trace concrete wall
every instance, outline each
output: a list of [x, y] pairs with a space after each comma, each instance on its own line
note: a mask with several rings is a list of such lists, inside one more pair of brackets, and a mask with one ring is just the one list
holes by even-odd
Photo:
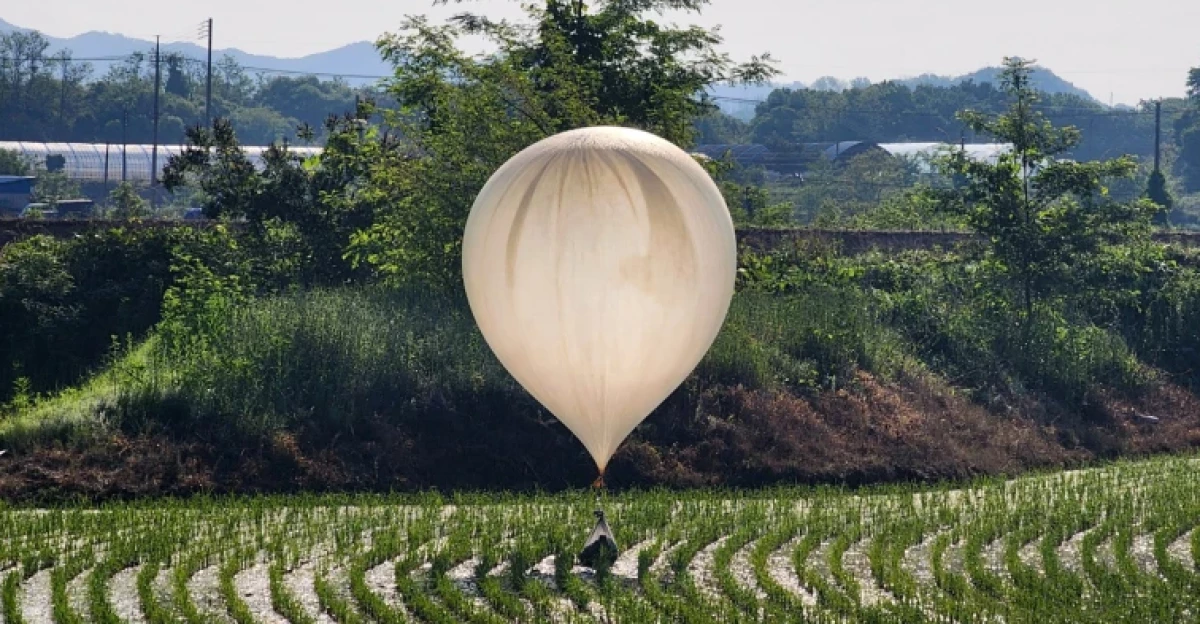
[[30, 199], [30, 194], [26, 193], [4, 193], [0, 192], [0, 214], [4, 214], [11, 213], [16, 214], [28, 204]]

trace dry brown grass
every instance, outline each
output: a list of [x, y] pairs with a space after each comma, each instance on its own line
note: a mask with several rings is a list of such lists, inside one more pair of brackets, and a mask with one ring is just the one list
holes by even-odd
[[[1003, 414], [992, 413], [931, 378], [909, 378], [886, 384], [861, 371], [851, 387], [806, 398], [785, 392], [740, 388], [712, 388], [699, 395], [678, 392], [621, 447], [606, 476], [610, 487], [760, 486], [783, 483], [839, 483], [853, 486], [879, 482], [956, 480], [985, 475], [1012, 475], [1035, 468], [1068, 467], [1117, 456], [1173, 452], [1200, 447], [1200, 398], [1174, 385], [1160, 385], [1134, 401], [1097, 393], [1086, 415], [1056, 415], [1056, 408], [1033, 402]], [[120, 437], [74, 446], [59, 446], [0, 457], [0, 496], [7, 500], [50, 501], [76, 496], [114, 498], [218, 492], [247, 493], [344, 490], [469, 489], [556, 489], [585, 486], [594, 474], [588, 458], [563, 426], [537, 421], [502, 430], [500, 414], [479, 413], [479, 430], [448, 431], [438, 415], [402, 426], [380, 422], [354, 436], [329, 440], [282, 433], [250, 445], [219, 446], [163, 436]]]

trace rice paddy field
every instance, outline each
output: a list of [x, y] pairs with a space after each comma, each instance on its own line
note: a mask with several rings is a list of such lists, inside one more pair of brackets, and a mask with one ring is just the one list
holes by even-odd
[[895, 487], [858, 490], [791, 488], [748, 492], [714, 491], [622, 493], [601, 500], [623, 551], [613, 566], [597, 570], [573, 564], [594, 519], [595, 495], [319, 496], [162, 500], [84, 507], [0, 509], [0, 621], [11, 623], [139, 622], [339, 623], [382, 622], [1030, 622], [1196, 622], [1200, 613], [1200, 459], [1190, 456], [1111, 464], [1091, 469], [933, 488]]

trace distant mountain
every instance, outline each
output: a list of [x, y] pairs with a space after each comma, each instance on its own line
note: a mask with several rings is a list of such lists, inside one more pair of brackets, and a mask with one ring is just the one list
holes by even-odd
[[[787, 84], [779, 83], [757, 86], [742, 86], [716, 85], [709, 90], [717, 99], [722, 110], [728, 114], [747, 121], [753, 118], [756, 102], [763, 100], [774, 90], [784, 88], [793, 89], [806, 88], [804, 84], [795, 82]], [[961, 76], [943, 76], [930, 73], [914, 77], [897, 79], [893, 81], [907, 86], [929, 85], [939, 87], [952, 87], [965, 81], [997, 83], [1001, 67], [988, 67]], [[1057, 75], [1051, 69], [1036, 67], [1032, 75], [1032, 82], [1035, 88], [1043, 92], [1072, 94], [1094, 102], [1100, 102], [1089, 93]], [[831, 76], [823, 76], [806, 87], [821, 90], [844, 90], [852, 87], [870, 85], [869, 81], [863, 78], [847, 81]]]
[[[299, 58], [284, 58], [252, 54], [233, 48], [214, 50], [214, 61], [228, 55], [252, 72], [256, 69], [346, 76], [349, 83], [357, 85], [372, 82], [372, 77], [391, 74], [390, 66], [382, 60], [372, 43], [363, 41]], [[152, 49], [153, 42], [110, 33], [94, 31], [68, 38], [45, 37], [51, 42], [51, 53], [67, 49], [77, 58], [103, 58], [122, 57]], [[757, 101], [763, 100], [774, 90], [780, 88], [800, 89], [807, 85], [797, 82], [752, 86], [715, 85], [710, 90], [726, 113], [747, 120], [753, 117]], [[942, 76], [930, 74], [896, 80], [903, 85], [913, 86], [924, 84], [939, 86], [952, 86], [967, 80], [978, 82], [996, 82], [1000, 67], [989, 67], [961, 76]], [[1034, 85], [1040, 90], [1052, 93], [1070, 93], [1095, 101], [1089, 93], [1044, 68], [1037, 68], [1033, 75]], [[202, 59], [206, 58], [206, 49], [194, 42], [172, 42], [163, 44], [163, 50], [180, 53], [189, 58]], [[845, 89], [852, 85], [861, 85], [867, 82], [862, 78], [849, 82], [828, 76], [813, 82], [812, 89]], [[0, 33], [25, 29], [0, 20]]]
[[[968, 74], [954, 77], [925, 74], [915, 77], [896, 80], [896, 82], [912, 87], [920, 85], [928, 85], [940, 87], [947, 87], [956, 85], [966, 81], [972, 81], [976, 83], [990, 83], [997, 84], [1002, 67], [987, 67]], [[1057, 75], [1047, 68], [1035, 67], [1031, 77], [1032, 85], [1039, 91], [1055, 94], [1062, 93], [1078, 96], [1085, 99], [1100, 102], [1084, 89], [1078, 87]]]
[[[214, 63], [227, 54], [253, 73], [254, 68], [280, 71], [351, 76], [347, 81], [355, 85], [374, 81], [372, 77], [391, 74], [390, 67], [382, 59], [372, 43], [364, 41], [350, 44], [328, 51], [297, 58], [285, 58], [247, 53], [235, 48], [213, 49]], [[69, 50], [76, 59], [124, 57], [136, 52], [147, 52], [153, 48], [154, 42], [111, 33], [92, 31], [68, 38], [57, 38], [43, 34], [51, 44], [50, 53]], [[179, 53], [189, 58], [206, 59], [207, 48], [192, 42], [171, 42], [162, 44], [164, 52]], [[0, 33], [29, 30], [0, 20]], [[103, 71], [104, 65], [97, 64], [98, 71]]]

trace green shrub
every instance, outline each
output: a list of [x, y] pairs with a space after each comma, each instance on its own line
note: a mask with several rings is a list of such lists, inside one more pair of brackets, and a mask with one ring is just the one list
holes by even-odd
[[696, 372], [706, 383], [755, 387], [783, 387], [811, 391], [852, 382], [855, 371], [862, 369], [890, 376], [906, 365], [907, 352], [896, 332], [880, 323], [873, 301], [861, 290], [852, 286], [809, 285], [784, 295], [779, 295], [748, 289], [735, 296], [723, 330]]
[[0, 248], [0, 404], [12, 397], [15, 380], [26, 378], [33, 393], [50, 393], [78, 383], [103, 365], [115, 337], [140, 339], [161, 320], [164, 304], [171, 319], [199, 313], [197, 306], [206, 305], [214, 283], [237, 284], [237, 291], [245, 294], [283, 290], [290, 284], [303, 283], [304, 266], [285, 234], [269, 230], [250, 247], [225, 228], [133, 228], [92, 230], [66, 240], [37, 235]]
[[[162, 341], [155, 365], [172, 373], [175, 396], [190, 410], [192, 418], [243, 435], [309, 426], [326, 431], [342, 431], [378, 414], [402, 414], [413, 397], [440, 393], [448, 397], [482, 391], [489, 387], [512, 385], [478, 334], [464, 305], [449, 299], [425, 293], [351, 289], [313, 291], [259, 299], [248, 305], [230, 306], [237, 298], [213, 286], [206, 298], [197, 297], [186, 320], [172, 317], [163, 323], [175, 335], [189, 335], [189, 340]], [[187, 292], [196, 294], [204, 289], [196, 287]]]

